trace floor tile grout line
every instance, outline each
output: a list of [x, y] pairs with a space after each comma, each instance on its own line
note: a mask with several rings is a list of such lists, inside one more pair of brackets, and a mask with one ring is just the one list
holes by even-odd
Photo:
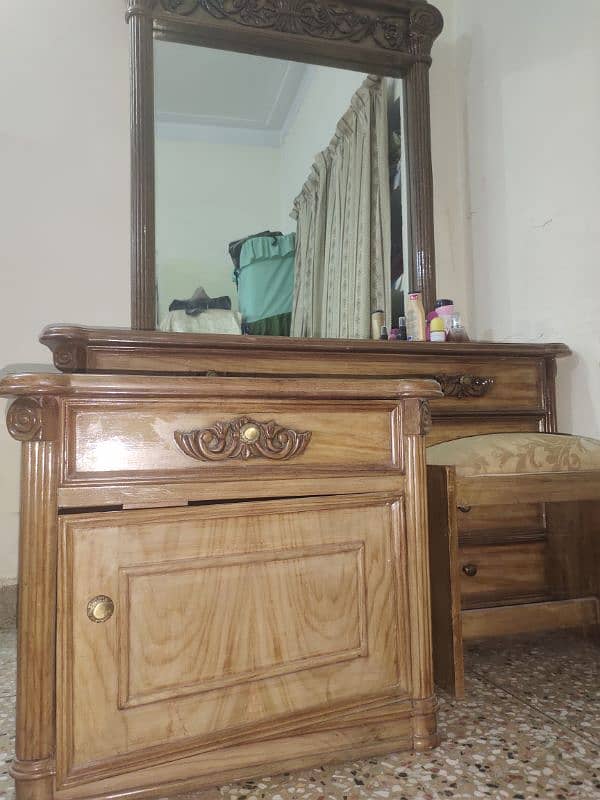
[[531, 704], [519, 695], [514, 692], [499, 685], [476, 669], [471, 668], [471, 674], [477, 675], [481, 680], [500, 691], [501, 691], [517, 700], [522, 705], [536, 712], [565, 730], [570, 732], [582, 739], [586, 744], [590, 744], [600, 748], [600, 740], [588, 736], [580, 731], [572, 728], [549, 714], [538, 706]]

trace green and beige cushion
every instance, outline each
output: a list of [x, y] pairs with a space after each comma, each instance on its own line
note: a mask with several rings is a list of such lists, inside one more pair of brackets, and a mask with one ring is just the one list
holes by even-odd
[[501, 433], [468, 437], [433, 445], [427, 448], [427, 464], [455, 466], [457, 475], [463, 477], [506, 474], [587, 471], [600, 470], [600, 440], [572, 435], [536, 433]]

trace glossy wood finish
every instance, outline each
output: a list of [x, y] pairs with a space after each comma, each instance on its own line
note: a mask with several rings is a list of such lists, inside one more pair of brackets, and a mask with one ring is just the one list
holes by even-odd
[[436, 298], [429, 94], [428, 77], [433, 42], [442, 30], [443, 20], [439, 11], [425, 0], [348, 0], [332, 4], [324, 0], [299, 5], [291, 0], [276, 3], [220, 0], [208, 3], [191, 0], [127, 0], [127, 17], [131, 26], [131, 78], [132, 94], [131, 117], [132, 165], [132, 328], [153, 330], [156, 326], [153, 110], [153, 38], [350, 69], [376, 74], [407, 78], [406, 113], [409, 120], [407, 158], [409, 176], [408, 217], [411, 226], [409, 274], [413, 291], [422, 291], [425, 307], [432, 309]]
[[[437, 384], [429, 380], [387, 380], [230, 378], [182, 376], [28, 374], [3, 377], [0, 394], [16, 398], [6, 419], [11, 433], [24, 443], [17, 731], [17, 759], [12, 769], [19, 800], [151, 795], [344, 758], [400, 749], [427, 749], [437, 744], [431, 641], [424, 436], [430, 422], [427, 401], [441, 395]], [[248, 414], [250, 442], [272, 430], [289, 458], [272, 459], [259, 452], [240, 459], [232, 448], [223, 463], [206, 461], [182, 450], [174, 433], [192, 426], [202, 431]], [[305, 434], [304, 447], [285, 451], [289, 430]]]

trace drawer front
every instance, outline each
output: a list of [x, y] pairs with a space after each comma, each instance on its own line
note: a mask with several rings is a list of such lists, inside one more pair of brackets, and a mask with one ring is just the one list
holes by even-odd
[[516, 601], [545, 597], [547, 593], [546, 570], [546, 542], [536, 542], [514, 545], [465, 546], [459, 548], [459, 566], [461, 578], [461, 592], [463, 608], [479, 607], [504, 601]]
[[337, 710], [342, 719], [380, 697], [410, 698], [409, 608], [401, 498], [363, 495], [358, 497], [223, 504], [196, 508], [69, 515], [61, 519], [59, 571], [61, 614], [58, 633], [58, 781], [62, 786], [205, 752], [224, 742], [256, 741], [324, 722], [317, 715]]
[[338, 475], [400, 468], [400, 455], [397, 451], [399, 411], [393, 402], [317, 402], [300, 404], [292, 402], [224, 402], [218, 405], [204, 401], [140, 401], [136, 403], [113, 401], [107, 404], [75, 402], [67, 404], [65, 424], [66, 463], [63, 483], [150, 480], [159, 475], [163, 483], [178, 477], [214, 481], [229, 479], [324, 473]]

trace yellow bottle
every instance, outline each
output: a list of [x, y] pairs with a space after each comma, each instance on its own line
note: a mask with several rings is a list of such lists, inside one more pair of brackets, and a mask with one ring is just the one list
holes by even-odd
[[424, 309], [420, 292], [409, 293], [406, 314], [407, 339], [410, 341], [425, 341], [426, 325]]

